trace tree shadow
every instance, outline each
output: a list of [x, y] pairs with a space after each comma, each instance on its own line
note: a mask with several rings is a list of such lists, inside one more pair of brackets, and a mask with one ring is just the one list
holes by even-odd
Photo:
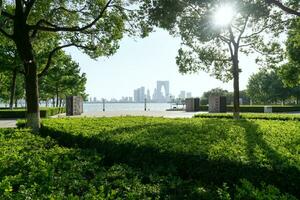
[[[239, 122], [233, 121], [231, 123], [237, 125], [246, 130], [245, 135], [247, 156], [251, 162], [244, 163], [227, 159], [210, 159], [205, 149], [196, 154], [192, 152], [184, 152], [170, 146], [165, 146], [163, 150], [156, 143], [146, 142], [152, 140], [162, 141], [162, 143], [169, 143], [175, 146], [179, 143], [189, 146], [189, 140], [184, 141], [184, 136], [180, 142], [178, 139], [179, 135], [190, 131], [199, 132], [199, 140], [211, 140], [216, 143], [227, 137], [220, 127], [215, 127], [216, 120], [212, 119], [206, 119], [205, 124], [197, 125], [192, 124], [197, 120], [195, 119], [186, 123], [180, 124], [175, 121], [167, 123], [156, 123], [145, 125], [139, 125], [128, 127], [119, 127], [106, 134], [120, 134], [121, 137], [124, 131], [133, 133], [142, 129], [145, 131], [140, 134], [131, 134], [136, 142], [128, 142], [121, 139], [117, 140], [113, 140], [108, 137], [98, 137], [95, 135], [88, 137], [80, 134], [76, 135], [66, 132], [51, 129], [51, 127], [43, 126], [40, 132], [42, 136], [49, 136], [57, 140], [61, 145], [69, 147], [76, 147], [94, 149], [105, 156], [104, 163], [107, 167], [116, 164], [124, 164], [142, 171], [145, 177], [145, 183], [154, 172], [161, 176], [166, 176], [170, 175], [175, 176], [187, 181], [199, 181], [207, 185], [212, 185], [221, 186], [225, 182], [233, 186], [242, 179], [246, 179], [258, 185], [262, 182], [272, 185], [287, 193], [300, 197], [300, 172], [296, 167], [288, 165], [284, 162], [285, 158], [280, 155], [276, 150], [272, 149], [264, 139], [258, 129], [258, 125], [250, 121], [243, 120]], [[263, 150], [272, 167], [258, 165], [254, 151], [257, 145]], [[218, 134], [218, 138], [212, 135], [200, 133], [199, 128], [210, 130]], [[178, 184], [177, 189], [179, 190], [182, 185]], [[173, 140], [172, 137], [178, 138]]]

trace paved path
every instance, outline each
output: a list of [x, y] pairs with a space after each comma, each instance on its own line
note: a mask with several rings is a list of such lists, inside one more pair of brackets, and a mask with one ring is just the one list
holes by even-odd
[[18, 120], [14, 119], [0, 119], [0, 128], [15, 128], [16, 126], [16, 121]]

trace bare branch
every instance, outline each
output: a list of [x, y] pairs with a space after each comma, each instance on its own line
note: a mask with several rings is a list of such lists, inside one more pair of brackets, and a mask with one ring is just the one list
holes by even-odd
[[300, 17], [300, 12], [292, 9], [286, 6], [278, 0], [264, 0], [267, 1], [265, 2], [269, 4], [273, 4], [275, 5], [284, 11], [290, 14], [296, 15], [296, 16]]
[[102, 18], [105, 12], [112, 1], [113, 0], [109, 0], [101, 11], [99, 15], [90, 23], [82, 27], [74, 26], [76, 27], [61, 27], [53, 24], [49, 22], [48, 23], [49, 26], [40, 26], [42, 25], [38, 24], [39, 22], [35, 25], [28, 25], [29, 29], [34, 30], [38, 30], [52, 32], [57, 32], [61, 31], [72, 32], [83, 31], [89, 28], [90, 28], [97, 23], [98, 20]]

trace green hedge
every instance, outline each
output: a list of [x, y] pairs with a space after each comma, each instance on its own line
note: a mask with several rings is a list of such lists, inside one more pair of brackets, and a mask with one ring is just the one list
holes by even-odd
[[[0, 118], [25, 118], [26, 116], [26, 110], [24, 109], [12, 109], [14, 110], [6, 109], [0, 109]], [[46, 118], [51, 116], [56, 115], [60, 113], [64, 113], [65, 112], [65, 108], [41, 108], [40, 110], [40, 114], [41, 118]]]
[[[123, 160], [130, 159], [123, 162], [108, 162], [112, 158], [107, 158], [110, 154], [101, 153], [100, 147], [97, 147], [98, 152], [93, 149], [99, 140], [94, 143], [90, 141], [93, 145], [87, 148], [71, 147], [60, 146], [57, 141], [48, 137], [43, 138], [25, 129], [0, 129], [0, 199], [88, 199], [101, 199], [105, 200], [124, 199], [136, 200], [145, 199], [208, 199], [235, 199], [239, 200], [248, 199], [287, 199], [292, 200], [297, 198], [286, 192], [283, 186], [288, 187], [294, 184], [299, 177], [295, 177], [293, 182], [288, 182], [293, 174], [288, 175], [279, 188], [269, 184], [269, 178], [280, 181], [285, 173], [275, 177], [269, 177], [272, 170], [262, 166], [252, 176], [258, 181], [265, 177], [264, 183], [256, 183], [245, 178], [240, 179], [232, 185], [232, 181], [243, 169], [237, 170], [226, 167], [221, 159], [223, 152], [218, 153], [217, 146], [223, 148], [211, 138], [210, 144], [213, 150], [208, 152], [212, 160], [207, 162], [217, 162], [218, 166], [206, 169], [207, 165], [199, 166], [196, 157], [187, 164], [193, 164], [189, 167], [192, 177], [185, 173], [184, 165], [180, 169], [176, 169], [180, 164], [169, 166], [170, 162], [157, 164], [158, 154], [166, 154], [167, 146], [173, 146], [179, 141], [176, 148], [181, 147], [177, 152], [179, 157], [185, 156], [185, 160], [189, 158], [189, 154], [184, 154], [180, 156], [179, 152], [186, 152], [183, 148], [188, 141], [178, 138], [182, 132], [170, 134], [164, 137], [156, 154], [152, 154], [153, 157], [144, 157], [146, 152], [150, 153], [151, 149], [147, 148], [147, 140], [149, 146], [160, 143], [148, 134], [142, 136], [133, 131], [130, 135], [136, 137], [143, 150], [138, 157], [130, 157], [133, 151], [138, 151], [138, 148], [134, 149], [128, 144], [121, 148], [128, 151], [122, 154], [131, 153]], [[107, 129], [108, 139], [116, 141], [115, 145], [122, 145], [122, 140], [135, 144], [135, 139], [129, 136], [133, 125], [142, 125], [141, 122], [146, 122], [148, 129], [152, 126], [165, 124], [165, 128], [161, 129], [162, 134], [167, 134], [166, 129], [170, 121], [152, 121], [148, 119], [128, 118], [120, 120], [116, 119], [110, 121], [102, 120], [90, 121], [87, 128], [91, 130], [99, 126]], [[59, 121], [61, 126], [68, 121], [77, 128], [70, 130], [75, 137], [78, 128], [78, 120]], [[142, 163], [148, 167], [140, 168], [133, 164], [132, 159], [143, 162], [147, 159], [156, 161], [152, 163]], [[119, 124], [114, 127], [118, 129], [113, 135], [110, 131], [114, 130], [110, 125], [115, 125], [113, 121]], [[285, 166], [281, 166], [282, 171], [296, 163], [290, 162]], [[225, 173], [225, 178], [219, 174], [231, 171], [233, 178]], [[233, 148], [229, 148], [226, 155], [234, 154]], [[187, 125], [181, 121], [180, 125], [183, 129], [187, 129]], [[196, 179], [195, 176], [205, 172], [209, 173]], [[265, 158], [258, 157], [261, 161], [257, 165], [263, 164]], [[76, 140], [76, 144], [69, 143], [69, 146], [74, 146], [80, 142]], [[170, 137], [165, 147], [161, 146]], [[84, 136], [85, 140], [82, 144], [88, 142], [88, 138]], [[185, 138], [193, 143], [196, 142], [192, 139]], [[118, 153], [118, 148], [111, 153]], [[85, 120], [81, 125], [87, 125]], [[199, 149], [194, 156], [199, 155]], [[254, 155], [261, 153], [254, 151]], [[58, 122], [54, 119], [51, 123]], [[46, 120], [49, 126], [51, 122]], [[204, 139], [204, 135], [198, 137]], [[294, 185], [290, 191], [298, 185]], [[104, 125], [98, 124], [103, 121]], [[229, 177], [226, 182], [222, 181]], [[269, 170], [269, 173], [262, 173]], [[294, 155], [289, 155], [292, 159]], [[209, 180], [205, 179], [210, 176]]]
[[[275, 120], [290, 121], [288, 120], [295, 121], [300, 121], [300, 115], [296, 114], [285, 114], [267, 113], [243, 113], [239, 115], [241, 119], [256, 119], [271, 120]], [[231, 119], [233, 118], [233, 114], [231, 113], [209, 113], [207, 114], [197, 114], [192, 117], [197, 118], [218, 118]]]
[[[272, 108], [273, 112], [278, 113], [291, 112], [295, 112], [300, 111], [300, 106], [296, 105], [296, 106], [289, 105], [291, 106], [285, 106], [273, 105]], [[264, 113], [264, 105], [259, 105], [247, 106], [243, 105], [241, 106], [240, 107], [240, 112], [245, 112], [260, 113]], [[208, 106], [205, 105], [201, 105], [200, 108], [201, 111], [208, 111]], [[231, 105], [227, 105], [227, 112], [233, 112], [233, 106]]]
[[[230, 195], [230, 197], [241, 197], [235, 199], [263, 199], [272, 195], [280, 199], [281, 193], [300, 197], [299, 187], [300, 183], [300, 156], [299, 152], [300, 130], [300, 124], [295, 121], [244, 120], [238, 121], [223, 119], [173, 119], [138, 117], [118, 117], [114, 118], [89, 118], [47, 119], [43, 120], [42, 127], [40, 134], [45, 137], [49, 136], [55, 139], [62, 145], [68, 147], [78, 147], [86, 149], [96, 149], [104, 158], [103, 162], [107, 165], [111, 165], [115, 163], [123, 163], [137, 169], [141, 169], [144, 174], [157, 174], [161, 176], [170, 176], [176, 181], [172, 183], [174, 188], [165, 188], [167, 194], [174, 195], [180, 199], [192, 199], [194, 194], [199, 199], [211, 194], [210, 199], [217, 199], [219, 192], [224, 191], [224, 195]], [[241, 180], [245, 180], [244, 186], [251, 188], [238, 193], [236, 189]], [[259, 195], [255, 188], [263, 192]], [[294, 199], [290, 195], [287, 199]], [[152, 179], [148, 177], [147, 182]], [[269, 190], [267, 185], [271, 185]]]

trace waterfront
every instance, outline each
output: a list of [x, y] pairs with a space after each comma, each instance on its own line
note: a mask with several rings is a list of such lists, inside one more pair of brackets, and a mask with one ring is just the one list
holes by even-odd
[[[144, 103], [105, 103], [105, 111], [109, 112], [120, 111], [144, 111]], [[84, 103], [83, 108], [84, 113], [88, 113], [103, 112], [103, 103]], [[147, 111], [165, 111], [165, 110], [170, 108], [170, 104], [168, 103], [146, 103]]]

